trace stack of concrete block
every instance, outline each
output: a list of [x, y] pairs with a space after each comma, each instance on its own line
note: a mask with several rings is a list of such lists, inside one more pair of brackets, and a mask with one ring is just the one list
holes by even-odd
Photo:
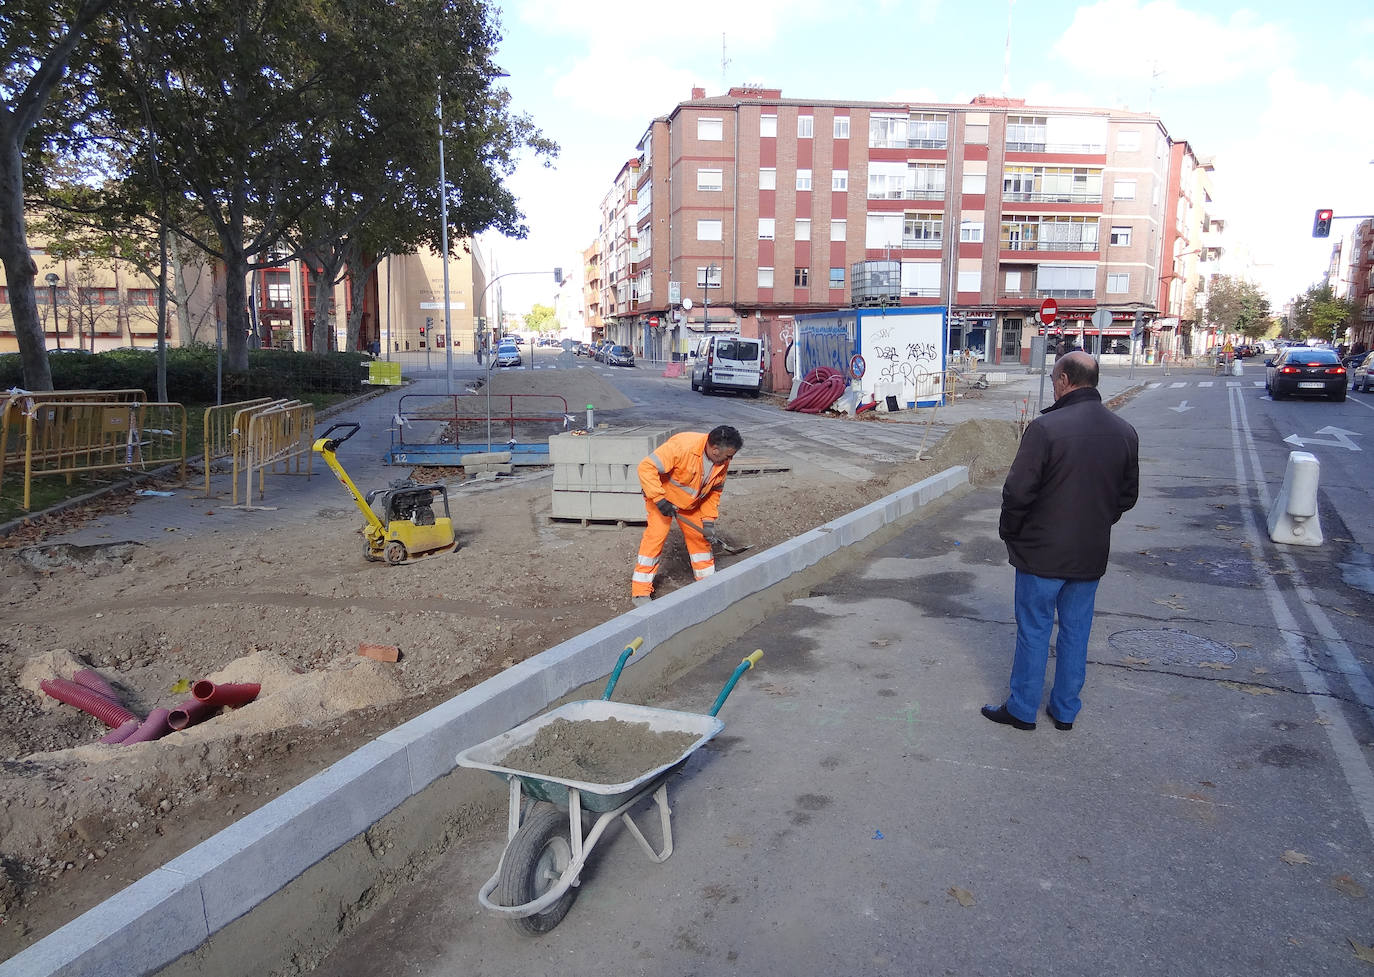
[[511, 474], [513, 470], [511, 451], [502, 452], [479, 452], [460, 455], [460, 463], [467, 477], [490, 480], [501, 474]]
[[646, 523], [642, 492], [637, 473], [639, 462], [680, 429], [641, 426], [559, 434], [549, 438], [550, 459], [554, 469], [552, 517], [558, 519], [609, 520]]

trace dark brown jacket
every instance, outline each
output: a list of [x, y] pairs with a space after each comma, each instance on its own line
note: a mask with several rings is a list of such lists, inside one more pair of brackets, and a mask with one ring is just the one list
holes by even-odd
[[1064, 395], [1028, 426], [1004, 485], [999, 534], [1007, 546], [1009, 562], [1019, 570], [1041, 577], [1069, 579], [1097, 579], [1106, 572], [1112, 526], [1137, 503], [1138, 491], [1138, 435], [1132, 426], [1103, 405], [1097, 389], [1079, 388]]

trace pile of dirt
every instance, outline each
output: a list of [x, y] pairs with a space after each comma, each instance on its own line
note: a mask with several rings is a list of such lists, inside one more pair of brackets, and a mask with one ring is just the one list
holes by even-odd
[[[254, 534], [169, 536], [143, 545], [46, 548], [26, 537], [0, 551], [0, 604], [9, 623], [0, 645], [0, 912], [0, 958], [4, 958], [376, 736], [510, 666], [630, 609], [628, 584], [641, 527], [552, 521], [550, 479], [534, 474], [471, 495], [458, 485], [454, 512], [460, 547], [455, 553], [397, 567], [365, 562], [361, 534], [323, 517]], [[723, 536], [759, 552], [957, 463], [968, 465], [977, 481], [1004, 471], [1015, 451], [1016, 427], [1008, 422], [973, 421], [959, 426], [923, 460], [897, 465], [862, 483], [822, 482], [797, 472], [732, 477], [726, 487], [719, 527]], [[106, 729], [98, 720], [39, 693], [40, 679], [68, 676], [78, 668], [93, 668], [110, 681], [127, 708], [139, 714], [185, 702], [188, 681], [259, 682], [258, 700], [156, 741], [126, 746], [97, 745]], [[689, 585], [694, 577], [679, 534], [672, 534], [662, 557], [658, 593]], [[400, 660], [386, 664], [358, 655], [361, 643], [397, 646]], [[69, 528], [93, 513], [89, 505], [76, 513], [43, 519], [47, 533]]]

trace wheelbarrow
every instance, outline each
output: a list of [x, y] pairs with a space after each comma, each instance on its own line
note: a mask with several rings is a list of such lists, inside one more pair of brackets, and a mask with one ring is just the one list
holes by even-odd
[[[698, 749], [725, 728], [716, 715], [741, 675], [756, 664], [764, 653], [759, 649], [743, 660], [735, 669], [707, 715], [609, 701], [624, 664], [643, 642], [638, 638], [621, 653], [601, 699], [571, 702], [457, 754], [457, 765], [490, 771], [508, 780], [509, 796], [507, 843], [495, 873], [479, 888], [478, 901], [484, 908], [505, 918], [518, 933], [531, 936], [549, 932], [565, 917], [575, 899], [586, 859], [609, 827], [619, 818], [652, 861], [660, 864], [672, 854], [673, 846], [666, 781]], [[651, 731], [689, 733], [695, 738], [678, 756], [625, 782], [606, 784], [577, 781], [501, 766], [508, 753], [532, 741], [543, 727], [557, 720], [647, 722]], [[628, 811], [651, 794], [658, 811], [663, 847], [655, 851]], [[589, 830], [584, 830], [584, 817], [595, 816]]]

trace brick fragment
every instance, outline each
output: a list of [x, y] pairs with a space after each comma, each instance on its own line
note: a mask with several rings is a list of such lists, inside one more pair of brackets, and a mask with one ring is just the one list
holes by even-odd
[[387, 663], [396, 663], [400, 657], [399, 647], [368, 643], [360, 643], [358, 653], [361, 656]]

